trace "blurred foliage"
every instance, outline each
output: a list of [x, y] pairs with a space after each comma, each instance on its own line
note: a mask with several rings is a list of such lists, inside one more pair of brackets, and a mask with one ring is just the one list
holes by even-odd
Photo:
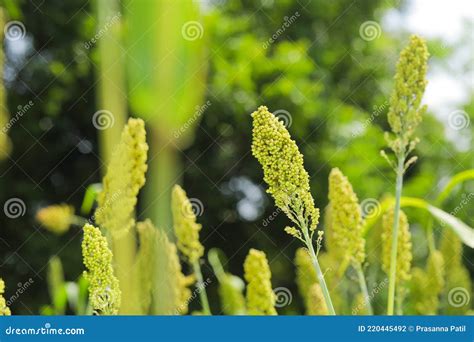
[[[206, 96], [209, 103], [197, 129], [195, 143], [183, 151], [184, 187], [190, 197], [198, 198], [204, 205], [203, 215], [198, 218], [203, 227], [201, 239], [206, 249], [217, 247], [225, 251], [229, 261], [224, 266], [231, 274], [242, 275], [244, 257], [252, 247], [265, 251], [271, 264], [273, 287], [284, 286], [292, 290], [294, 300], [284, 313], [302, 312], [303, 304], [296, 296], [295, 271], [292, 263], [297, 245], [282, 231], [287, 222], [265, 195], [261, 169], [250, 153], [251, 137], [250, 113], [261, 103], [291, 119], [289, 129], [305, 157], [305, 166], [311, 176], [311, 186], [318, 208], [327, 206], [327, 179], [331, 167], [339, 167], [348, 177], [360, 199], [379, 198], [394, 189], [394, 176], [378, 152], [385, 144], [382, 131], [387, 130], [386, 116], [396, 58], [408, 35], [392, 36], [385, 32], [374, 41], [364, 41], [359, 34], [359, 25], [368, 20], [380, 21], [386, 10], [395, 7], [403, 9], [403, 3], [378, 0], [368, 1], [224, 0], [208, 6], [204, 26], [209, 44], [209, 72]], [[0, 166], [0, 204], [15, 196], [26, 203], [26, 215], [16, 219], [1, 217], [0, 256], [2, 263], [0, 273], [8, 284], [18, 284], [33, 276], [34, 285], [12, 304], [12, 312], [20, 314], [37, 313], [41, 305], [52, 302], [45, 290], [48, 260], [57, 254], [64, 265], [65, 281], [76, 280], [82, 272], [79, 229], [73, 229], [61, 237], [45, 232], [33, 219], [37, 208], [53, 203], [67, 202], [79, 209], [85, 191], [89, 184], [100, 182], [100, 166], [96, 133], [90, 119], [98, 107], [95, 95], [96, 80], [93, 70], [98, 58], [95, 48], [84, 48], [96, 31], [90, 2], [85, 0], [53, 0], [34, 6], [28, 0], [9, 2], [6, 8], [11, 20], [22, 20], [27, 30], [21, 45], [6, 42], [4, 79], [11, 116], [31, 99], [35, 105], [8, 131], [12, 142], [12, 154]], [[447, 126], [430, 114], [425, 117], [417, 133], [421, 140], [416, 150], [420, 160], [408, 171], [404, 195], [434, 200], [447, 180], [457, 172], [474, 167], [471, 149], [459, 150], [446, 136]], [[416, 247], [414, 264], [423, 267], [427, 252], [423, 227], [428, 217], [416, 210], [407, 210]], [[474, 192], [471, 182], [457, 186], [442, 206], [447, 213], [457, 207], [463, 195]], [[473, 227], [472, 204], [455, 214]], [[442, 61], [451, 51], [442, 45], [434, 51], [433, 61]], [[470, 128], [455, 133], [472, 143], [472, 123]], [[474, 123], [474, 100], [463, 109]], [[212, 274], [211, 267], [204, 265], [204, 279]], [[210, 299], [217, 298], [217, 288], [210, 287]], [[7, 287], [6, 298], [15, 292], [15, 285]], [[376, 247], [368, 259], [377, 262]], [[295, 21], [280, 33], [285, 21]], [[464, 259], [473, 258], [471, 249]], [[437, 236], [442, 231], [435, 225]]]

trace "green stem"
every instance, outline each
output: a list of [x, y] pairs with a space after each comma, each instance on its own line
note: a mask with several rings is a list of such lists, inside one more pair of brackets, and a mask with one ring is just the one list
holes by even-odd
[[209, 305], [207, 294], [205, 287], [206, 286], [203, 281], [203, 278], [200, 265], [199, 260], [195, 262], [194, 261], [193, 266], [194, 272], [196, 276], [197, 280], [197, 287], [199, 294], [201, 302], [203, 313], [206, 315], [212, 315]]
[[303, 233], [305, 237], [306, 245], [310, 253], [311, 258], [321, 287], [328, 311], [330, 315], [336, 315], [328, 289], [320, 266], [311, 240], [307, 231], [307, 229], [303, 229]]
[[218, 253], [215, 249], [211, 249], [208, 253], [208, 259], [210, 263], [219, 282], [220, 282], [224, 281], [225, 271], [219, 258]]
[[363, 295], [369, 315], [373, 315], [373, 311], [368, 290], [367, 285], [361, 264], [358, 264], [354, 266], [358, 275], [359, 284]]
[[179, 183], [180, 179], [180, 167], [178, 151], [170, 144], [165, 145], [158, 138], [154, 138], [151, 142], [150, 151], [151, 158], [148, 163], [147, 182], [145, 189], [145, 204], [142, 213], [143, 217], [150, 217], [157, 227], [163, 229], [169, 236], [173, 231], [172, 227], [171, 208], [171, 193], [173, 185]]
[[[107, 111], [101, 114], [98, 114], [98, 118], [110, 119], [101, 129], [99, 133], [101, 158], [104, 166], [108, 165], [111, 156], [115, 147], [120, 139], [122, 129], [125, 124], [127, 113], [127, 101], [124, 95], [126, 93], [124, 63], [124, 57], [123, 50], [121, 46], [121, 20], [118, 16], [120, 12], [120, 0], [102, 1], [95, 1], [95, 6], [97, 21], [97, 30], [103, 29], [106, 25], [110, 26], [97, 42], [99, 61], [99, 66], [97, 72], [97, 82], [98, 80], [97, 93], [99, 110]], [[105, 175], [105, 167], [103, 172]]]
[[398, 164], [397, 168], [396, 181], [395, 202], [393, 224], [392, 234], [391, 255], [390, 262], [389, 285], [388, 294], [387, 315], [393, 315], [394, 312], [396, 281], [397, 257], [398, 247], [398, 235], [399, 221], [400, 205], [402, 193], [403, 183], [403, 178], [405, 158], [404, 154], [400, 154], [398, 157]]

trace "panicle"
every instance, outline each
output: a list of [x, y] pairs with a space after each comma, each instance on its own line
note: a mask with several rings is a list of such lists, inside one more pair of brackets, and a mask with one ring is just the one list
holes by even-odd
[[303, 165], [303, 157], [296, 144], [283, 124], [278, 118], [268, 111], [267, 107], [262, 106], [252, 113], [253, 123], [253, 130], [252, 153], [262, 166], [265, 180], [269, 187], [267, 191], [274, 199], [276, 204], [294, 223], [300, 227], [304, 226], [312, 232], [316, 230], [319, 218], [319, 211], [314, 205], [314, 200], [310, 192], [309, 177]]
[[148, 147], [146, 140], [146, 134], [143, 120], [139, 119], [130, 118], [124, 128], [122, 132], [120, 141], [110, 160], [106, 174], [103, 180], [103, 189], [98, 197], [98, 207], [95, 214], [96, 221], [100, 226], [109, 230], [113, 234], [124, 234], [135, 225], [134, 212], [137, 201], [137, 196], [140, 189], [145, 184], [145, 175], [147, 168], [146, 164]]
[[367, 304], [363, 294], [362, 293], [358, 293], [355, 297], [352, 304], [352, 315], [369, 315], [369, 312], [367, 308]]
[[[407, 218], [404, 212], [400, 209], [399, 216], [398, 245], [396, 277], [397, 283], [401, 284], [410, 279], [410, 271], [412, 259], [412, 250], [411, 235], [409, 230], [409, 226]], [[394, 210], [392, 208], [384, 214], [382, 222], [383, 229], [382, 238], [382, 269], [389, 275], [390, 269], [390, 261], [391, 253], [392, 235], [394, 216]]]
[[247, 304], [247, 313], [250, 315], [276, 315], [275, 304], [275, 295], [272, 289], [271, 280], [271, 273], [265, 253], [254, 249], [251, 249], [244, 262], [244, 271], [245, 279], [248, 283], [246, 296]]
[[45, 228], [54, 233], [58, 234], [62, 234], [68, 231], [69, 227], [74, 220], [74, 209], [72, 206], [65, 204], [61, 204], [57, 205], [53, 205], [45, 207], [39, 210], [36, 214], [36, 220]]
[[0, 278], [0, 316], [7, 316], [11, 315], [11, 312], [7, 305], [5, 298], [4, 299], [3, 295], [5, 291], [5, 286], [4, 282], [2, 278]]
[[112, 253], [109, 248], [106, 239], [101, 233], [99, 229], [87, 223], [83, 228], [84, 236], [82, 243], [83, 262], [87, 270], [84, 274], [85, 278], [89, 281], [89, 300], [95, 314], [102, 315], [117, 315], [121, 302], [121, 293], [118, 280], [114, 275], [112, 264]]
[[160, 270], [159, 283], [163, 285], [159, 287], [163, 292], [159, 294], [164, 298], [159, 314], [186, 314], [188, 311], [188, 307], [192, 294], [189, 288], [195, 281], [194, 276], [185, 276], [182, 271], [177, 249], [175, 244], [170, 242], [165, 232], [156, 228], [158, 254], [156, 269]]
[[436, 297], [440, 294], [444, 287], [445, 281], [444, 282], [445, 270], [445, 265], [443, 256], [440, 251], [435, 250], [430, 253], [427, 262], [427, 270], [428, 280], [430, 285], [430, 289]]
[[426, 106], [421, 106], [421, 102], [427, 82], [426, 80], [427, 62], [429, 56], [425, 41], [414, 34], [410, 39], [408, 46], [401, 52], [399, 60], [397, 64], [395, 79], [395, 87], [392, 93], [390, 101], [390, 108], [388, 114], [388, 120], [392, 131], [395, 135], [395, 139], [388, 139], [389, 145], [397, 156], [401, 152], [406, 153], [407, 148], [411, 151], [416, 143], [416, 139], [412, 139], [415, 130], [421, 121], [423, 115], [426, 110]]
[[464, 305], [452, 305], [452, 301], [449, 297], [449, 292], [454, 289], [463, 289], [468, 293], [472, 293], [472, 287], [471, 278], [469, 272], [463, 263], [463, 247], [462, 242], [453, 230], [444, 228], [441, 240], [440, 250], [444, 258], [445, 266], [445, 285], [443, 295], [443, 306], [445, 309], [445, 313], [451, 315], [463, 315], [467, 313], [470, 307], [470, 303], [469, 301]]
[[362, 215], [357, 196], [353, 190], [352, 186], [348, 180], [338, 168], [333, 168], [330, 173], [329, 178], [329, 212], [326, 217], [328, 221], [328, 230], [331, 230], [330, 234], [332, 242], [336, 245], [336, 249], [343, 255], [339, 255], [345, 260], [341, 263], [346, 263], [349, 261], [356, 264], [362, 264], [365, 259], [365, 241], [362, 235]]
[[134, 268], [135, 273], [134, 278], [138, 280], [137, 284], [140, 289], [140, 305], [143, 313], [148, 313], [151, 307], [153, 280], [154, 282], [153, 275], [156, 269], [156, 249], [157, 230], [153, 225], [150, 220], [145, 220], [147, 221], [137, 223], [136, 227], [139, 239], [139, 248], [136, 257]]
[[310, 288], [306, 300], [306, 315], [328, 315], [328, 311], [326, 303], [320, 286], [318, 283], [314, 283]]
[[201, 225], [196, 222], [196, 216], [193, 210], [192, 205], [187, 196], [185, 191], [178, 185], [175, 185], [172, 191], [172, 211], [174, 230], [176, 235], [178, 248], [184, 256], [186, 256], [190, 264], [197, 262], [202, 256], [204, 252], [204, 248], [199, 241], [199, 232], [201, 229]]

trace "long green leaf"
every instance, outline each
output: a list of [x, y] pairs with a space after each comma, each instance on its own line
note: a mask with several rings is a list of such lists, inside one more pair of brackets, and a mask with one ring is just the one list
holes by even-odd
[[470, 227], [466, 224], [457, 218], [453, 216], [438, 208], [428, 204], [427, 210], [432, 214], [434, 218], [438, 220], [442, 226], [447, 225], [456, 233], [465, 244], [474, 249], [474, 229]]
[[474, 169], [469, 169], [471, 170], [466, 170], [455, 175], [450, 179], [444, 188], [438, 196], [436, 200], [436, 205], [440, 206], [449, 195], [454, 187], [458, 184], [463, 182], [467, 180], [473, 180], [474, 178]]
[[[401, 197], [401, 207], [412, 207], [422, 209], [428, 212], [444, 227], [448, 227], [453, 230], [466, 245], [474, 249], [474, 229], [452, 215], [430, 204], [423, 199], [411, 197]], [[365, 236], [368, 232], [383, 214], [385, 212], [392, 206], [394, 202], [393, 198], [386, 199], [380, 203], [379, 210], [367, 220], [364, 225], [364, 234]]]

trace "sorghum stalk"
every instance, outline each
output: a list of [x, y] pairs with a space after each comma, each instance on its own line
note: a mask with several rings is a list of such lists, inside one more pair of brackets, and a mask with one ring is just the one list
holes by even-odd
[[[411, 269], [412, 255], [411, 248], [412, 250], [411, 236], [408, 221], [406, 216], [402, 210], [398, 210], [398, 217], [395, 216], [395, 209], [391, 209], [384, 214], [382, 222], [383, 231], [382, 236], [382, 267], [389, 277], [393, 275], [395, 279], [394, 283], [397, 284], [396, 291], [398, 305], [401, 307], [402, 300], [404, 299], [399, 297], [405, 294], [405, 289], [406, 281], [411, 278], [410, 269]], [[393, 247], [394, 245], [393, 240], [394, 220], [398, 220], [397, 227], [398, 227], [397, 242], [397, 251], [395, 254], [397, 259], [393, 263]], [[395, 303], [395, 296], [394, 294], [392, 306], [388, 307], [393, 315]], [[394, 271], [392, 268], [394, 264], [396, 265], [396, 269]], [[390, 279], [389, 280], [389, 287], [390, 285]]]
[[269, 187], [267, 191], [274, 199], [276, 204], [298, 228], [290, 227], [284, 228], [287, 233], [303, 242], [309, 250], [323, 293], [330, 314], [335, 314], [328, 289], [315, 252], [312, 239], [317, 229], [319, 218], [319, 209], [315, 207], [309, 184], [309, 176], [303, 165], [303, 156], [284, 125], [265, 106], [261, 106], [252, 114], [253, 122], [253, 131], [252, 152], [262, 166], [264, 173], [264, 179]]
[[243, 294], [243, 290], [245, 287], [244, 282], [238, 277], [229, 273], [226, 273], [220, 260], [216, 249], [211, 249], [208, 253], [208, 259], [219, 282], [219, 290], [218, 290], [221, 301], [221, 308], [223, 313], [229, 315], [242, 315], [246, 313], [245, 298]]
[[404, 173], [410, 165], [416, 161], [416, 157], [412, 157], [407, 162], [406, 159], [416, 146], [418, 139], [413, 137], [414, 132], [421, 121], [423, 114], [426, 110], [426, 106], [421, 106], [421, 100], [427, 83], [425, 79], [427, 67], [428, 52], [425, 42], [417, 36], [412, 36], [408, 45], [400, 54], [395, 77], [395, 87], [390, 100], [390, 109], [388, 115], [388, 120], [393, 133], [393, 137], [386, 133], [386, 139], [396, 158], [396, 166], [382, 150], [382, 155], [390, 164], [395, 169], [396, 177], [395, 203], [392, 236], [391, 260], [389, 278], [389, 288], [387, 310], [387, 315], [393, 315], [396, 289], [397, 252], [399, 215]]
[[211, 315], [211, 313], [206, 290], [205, 288], [206, 286], [204, 283], [201, 269], [200, 264], [198, 259], [197, 261], [193, 262], [193, 269], [196, 276], [197, 284], [197, 286], [200, 298], [203, 311], [203, 313], [207, 315]]
[[305, 242], [310, 254], [316, 273], [319, 283], [321, 287], [328, 311], [330, 315], [335, 315], [335, 311], [332, 303], [328, 288], [325, 281], [324, 276], [318, 261], [312, 242], [308, 233], [307, 229], [302, 231], [305, 237]]
[[396, 186], [394, 214], [394, 218], [392, 232], [392, 239], [390, 261], [389, 283], [388, 294], [387, 315], [393, 315], [394, 311], [395, 294], [396, 286], [397, 253], [398, 249], [398, 233], [399, 223], [400, 203], [402, 194], [403, 182], [403, 172], [405, 157], [403, 156], [399, 156], [398, 163], [396, 179]]
[[364, 298], [366, 308], [369, 315], [373, 315], [373, 311], [368, 290], [366, 281], [364, 273], [361, 265], [357, 263], [354, 267], [357, 273], [360, 289], [361, 287], [362, 294]]

